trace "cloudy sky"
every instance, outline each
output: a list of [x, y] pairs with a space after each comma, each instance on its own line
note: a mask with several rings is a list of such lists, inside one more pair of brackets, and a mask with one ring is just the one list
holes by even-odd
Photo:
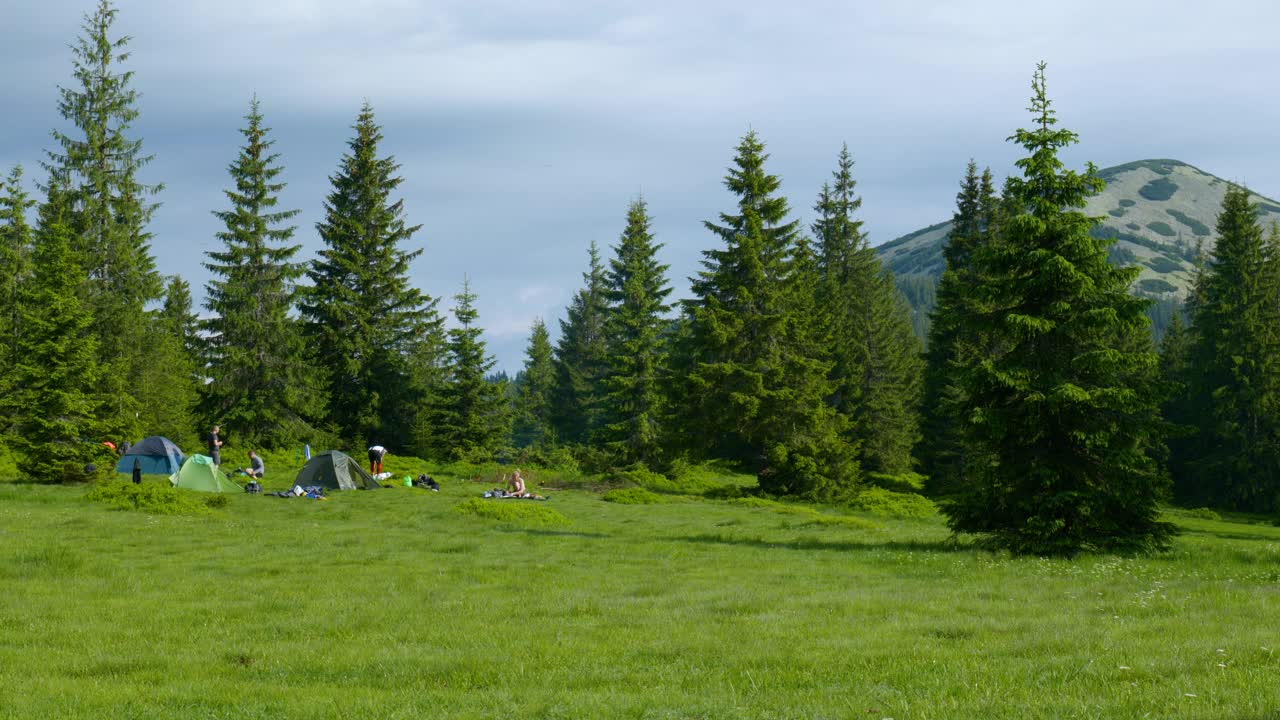
[[[1024, 123], [1031, 75], [1037, 59], [1049, 62], [1049, 90], [1063, 123], [1083, 138], [1067, 160], [1106, 166], [1154, 156], [1179, 159], [1273, 197], [1280, 196], [1280, 165], [1269, 151], [1280, 120], [1275, 78], [1278, 5], [1264, 0], [1203, 3], [1137, 0], [1072, 2], [901, 0], [893, 3], [808, 0], [738, 2], [507, 0], [120, 0], [119, 32], [133, 36], [130, 65], [142, 94], [137, 133], [156, 157], [143, 179], [166, 184], [153, 228], [159, 269], [184, 276], [202, 299], [203, 253], [213, 248], [217, 220], [248, 101], [257, 93], [286, 166], [284, 204], [301, 210], [298, 237], [308, 257], [320, 246], [313, 226], [361, 102], [370, 100], [386, 134], [383, 149], [401, 161], [408, 220], [424, 225], [414, 243], [425, 250], [412, 269], [416, 281], [446, 309], [469, 276], [490, 346], [504, 370], [519, 369], [532, 320], [542, 316], [553, 331], [580, 282], [591, 240], [606, 250], [617, 241], [629, 201], [643, 192], [678, 296], [713, 238], [700, 225], [734, 203], [721, 183], [738, 138], [752, 127], [762, 135], [795, 214], [805, 220], [843, 142], [853, 155], [866, 226], [875, 245], [950, 216], [959, 178], [969, 157], [1004, 176], [1018, 153], [1004, 139]], [[4, 0], [0, 28], [0, 170], [22, 162], [34, 183], [51, 128], [69, 129], [56, 110], [57, 86], [71, 84], [70, 45], [95, 0]]]

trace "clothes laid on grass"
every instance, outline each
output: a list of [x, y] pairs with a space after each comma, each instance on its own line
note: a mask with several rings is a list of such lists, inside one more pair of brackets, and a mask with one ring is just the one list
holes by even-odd
[[543, 496], [531, 493], [521, 495], [510, 493], [503, 489], [499, 488], [494, 489], [483, 493], [483, 497], [491, 499], [518, 500], [531, 500], [544, 501], [549, 499], [549, 496]]
[[271, 496], [288, 498], [305, 497], [310, 499], [327, 500], [325, 489], [319, 486], [313, 486], [303, 487], [299, 485], [295, 485], [289, 490], [267, 493]]

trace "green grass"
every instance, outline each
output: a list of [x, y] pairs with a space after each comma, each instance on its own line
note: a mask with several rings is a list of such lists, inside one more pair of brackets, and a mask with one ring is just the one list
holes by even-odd
[[[1185, 531], [1168, 554], [1144, 558], [1084, 557], [1071, 560], [1012, 558], [951, 541], [939, 515], [908, 519], [754, 498], [631, 505], [603, 502], [589, 489], [556, 490], [549, 502], [473, 501], [493, 478], [455, 466], [437, 493], [411, 488], [339, 493], [325, 501], [231, 494], [228, 507], [198, 516], [121, 511], [87, 499], [85, 486], [0, 485], [0, 718], [1142, 718], [1280, 718], [1280, 527], [1218, 519], [1200, 510], [1169, 513]], [[489, 517], [477, 507], [529, 508], [529, 516]], [[548, 525], [543, 509], [564, 519]]]

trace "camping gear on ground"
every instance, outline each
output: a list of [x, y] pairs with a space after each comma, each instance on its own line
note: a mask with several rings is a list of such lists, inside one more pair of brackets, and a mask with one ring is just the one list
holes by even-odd
[[116, 472], [130, 474], [133, 470], [135, 460], [139, 461], [142, 474], [156, 474], [171, 475], [177, 472], [183, 464], [184, 454], [173, 442], [163, 436], [150, 436], [131, 446], [127, 452], [121, 456], [116, 465]]
[[330, 489], [379, 489], [379, 485], [354, 459], [342, 452], [334, 450], [316, 454], [299, 472], [295, 480], [296, 485], [304, 487], [309, 486], [317, 486]]
[[241, 492], [242, 488], [227, 477], [213, 462], [209, 456], [195, 454], [184, 461], [180, 469], [170, 477], [170, 482], [176, 487], [206, 492]]
[[507, 492], [505, 489], [499, 488], [494, 489], [483, 493], [483, 498], [498, 499], [516, 499], [544, 501], [549, 499], [549, 496], [543, 496], [531, 493], [522, 495]]
[[425, 474], [420, 474], [413, 483], [414, 486], [439, 492], [439, 484], [431, 477]]
[[247, 493], [256, 494], [260, 494], [262, 491], [261, 485], [255, 480], [251, 480], [245, 485], [244, 490]]

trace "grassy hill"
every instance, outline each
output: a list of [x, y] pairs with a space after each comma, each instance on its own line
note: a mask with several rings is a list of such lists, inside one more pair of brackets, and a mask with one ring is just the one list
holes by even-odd
[[[1104, 218], [1094, 234], [1118, 239], [1109, 254], [1113, 262], [1142, 268], [1133, 290], [1158, 300], [1183, 300], [1190, 285], [1197, 244], [1202, 242], [1205, 251], [1211, 251], [1216, 240], [1214, 226], [1228, 182], [1178, 160], [1150, 159], [1104, 169], [1099, 172], [1107, 184], [1103, 192], [1090, 200], [1085, 212]], [[942, 250], [951, 226], [950, 220], [921, 229], [877, 247], [881, 260], [908, 284], [913, 277], [936, 278], [943, 270]], [[1280, 202], [1255, 194], [1259, 217], [1266, 224], [1280, 220]]]
[[[488, 483], [438, 471], [441, 493], [405, 488], [336, 494], [330, 501], [233, 495], [226, 506], [192, 516], [120, 511], [86, 499], [85, 487], [0, 486], [0, 718], [932, 718], [1268, 718], [1280, 716], [1280, 528], [1183, 513], [1172, 517], [1185, 531], [1169, 554], [1150, 558], [1087, 557], [1069, 560], [1011, 558], [952, 541], [939, 516], [903, 519], [833, 508], [667, 494], [654, 504], [605, 503], [600, 490], [531, 473], [549, 503], [475, 500]], [[273, 462], [277, 485], [288, 483], [283, 459]], [[705, 482], [732, 485], [745, 478], [716, 475]]]

